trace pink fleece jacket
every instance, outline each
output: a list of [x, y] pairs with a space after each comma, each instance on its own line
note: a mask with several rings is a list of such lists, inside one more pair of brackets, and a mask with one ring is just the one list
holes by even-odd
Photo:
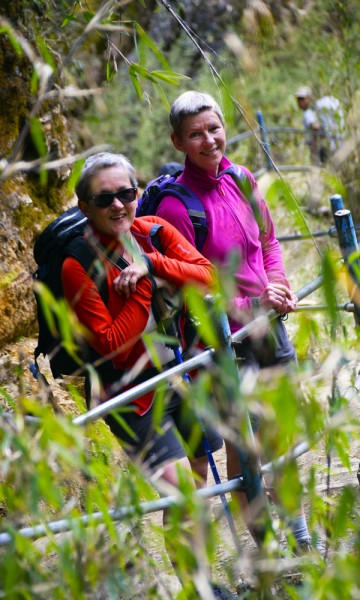
[[[274, 224], [270, 212], [251, 172], [246, 167], [241, 167], [250, 181], [254, 199], [257, 203], [262, 217], [263, 225], [260, 230], [250, 203], [229, 174], [221, 173], [232, 164], [226, 157], [222, 158], [219, 169], [219, 175], [215, 178], [196, 166], [186, 156], [185, 169], [177, 180], [193, 190], [202, 202], [207, 218], [208, 233], [201, 253], [213, 263], [224, 270], [230, 263], [231, 255], [235, 254], [238, 264], [235, 275], [236, 293], [234, 304], [237, 309], [248, 312], [252, 315], [253, 299], [259, 297], [269, 281], [289, 285], [286, 277], [279, 243], [275, 236]], [[156, 214], [171, 223], [195, 246], [194, 229], [186, 208], [181, 201], [172, 196], [167, 196], [161, 201]], [[239, 323], [230, 323], [233, 331], [239, 328]]]

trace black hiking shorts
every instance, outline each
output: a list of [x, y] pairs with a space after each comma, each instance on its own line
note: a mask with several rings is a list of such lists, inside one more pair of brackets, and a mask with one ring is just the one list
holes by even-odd
[[134, 411], [134, 406], [130, 405], [126, 410], [119, 413], [119, 418], [114, 414], [107, 416], [105, 420], [114, 435], [120, 439], [125, 450], [131, 458], [140, 458], [148, 468], [153, 469], [159, 467], [162, 463], [172, 462], [187, 456], [191, 459], [203, 457], [206, 453], [204, 445], [208, 442], [212, 453], [218, 450], [223, 446], [222, 437], [213, 429], [202, 423], [192, 409], [174, 392], [169, 400], [161, 409], [161, 415], [157, 414], [156, 400], [145, 414], [141, 416]]

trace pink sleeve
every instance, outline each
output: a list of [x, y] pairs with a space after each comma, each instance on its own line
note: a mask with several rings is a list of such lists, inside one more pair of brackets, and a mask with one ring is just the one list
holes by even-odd
[[269, 210], [264, 200], [261, 201], [261, 210], [263, 217], [265, 226], [265, 230], [261, 233], [260, 238], [262, 248], [264, 267], [270, 283], [281, 283], [290, 287], [289, 283], [286, 277], [280, 245], [279, 241], [276, 239], [274, 224]]
[[196, 246], [195, 239], [195, 233], [193, 225], [188, 213], [187, 209], [184, 205], [177, 197], [167, 196], [161, 200], [157, 210], [156, 215], [162, 218], [171, 224], [194, 246]]

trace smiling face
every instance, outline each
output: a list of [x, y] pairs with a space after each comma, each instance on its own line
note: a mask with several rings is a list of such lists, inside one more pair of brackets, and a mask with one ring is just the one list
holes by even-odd
[[[134, 220], [137, 206], [137, 199], [128, 204], [123, 204], [119, 199], [114, 196], [111, 205], [105, 208], [99, 208], [95, 205], [94, 200], [79, 200], [79, 207], [85, 215], [94, 225], [99, 231], [107, 235], [118, 238], [121, 235], [129, 232]], [[99, 170], [95, 175], [90, 178], [89, 196], [95, 196], [104, 192], [115, 192], [133, 187], [129, 175], [119, 166], [113, 166]]]
[[217, 175], [220, 162], [224, 154], [226, 145], [226, 139], [225, 130], [219, 117], [214, 110], [204, 110], [198, 114], [188, 116], [183, 120], [180, 134], [173, 133], [171, 138], [176, 149], [186, 153], [190, 161], [195, 165], [204, 170], [213, 176]]

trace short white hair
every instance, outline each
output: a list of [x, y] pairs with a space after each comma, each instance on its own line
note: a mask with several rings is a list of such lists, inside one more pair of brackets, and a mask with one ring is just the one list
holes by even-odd
[[225, 121], [223, 113], [219, 105], [211, 95], [207, 93], [195, 91], [187, 91], [180, 95], [173, 104], [170, 111], [170, 123], [172, 128], [175, 133], [180, 134], [181, 132], [181, 126], [184, 119], [189, 116], [198, 114], [206, 110], [213, 110], [218, 116], [223, 126], [225, 125]]
[[91, 177], [95, 175], [98, 171], [115, 166], [119, 166], [124, 172], [128, 174], [133, 187], [137, 187], [138, 183], [135, 176], [135, 170], [130, 162], [124, 155], [108, 152], [101, 152], [96, 154], [89, 156], [84, 163], [78, 182], [75, 189], [76, 194], [79, 200], [87, 200], [89, 196], [89, 186]]

